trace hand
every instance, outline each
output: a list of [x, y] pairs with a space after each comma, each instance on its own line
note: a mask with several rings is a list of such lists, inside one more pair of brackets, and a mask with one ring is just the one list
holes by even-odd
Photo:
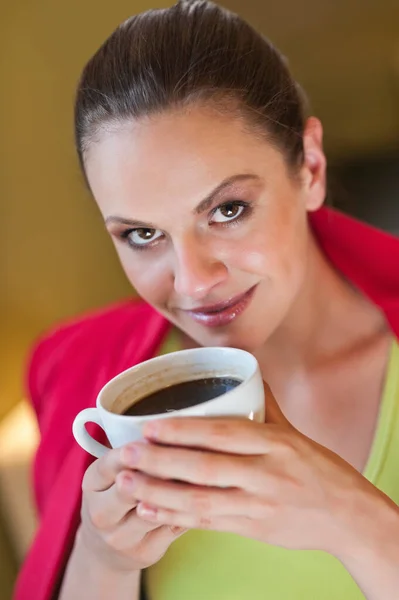
[[137, 500], [130, 492], [130, 482], [133, 474], [128, 465], [129, 446], [112, 450], [89, 466], [83, 478], [82, 522], [79, 531], [79, 537], [83, 544], [100, 559], [102, 563], [115, 570], [138, 571], [155, 563], [162, 557], [171, 543], [184, 532], [181, 528], [147, 521], [136, 513]]
[[294, 549], [319, 549], [338, 555], [343, 546], [348, 545], [359, 514], [369, 514], [372, 521], [375, 508], [370, 499], [381, 494], [352, 467], [335, 454], [302, 435], [289, 424], [279, 409], [270, 391], [266, 387], [267, 423], [261, 424], [248, 420], [215, 418], [168, 419], [146, 424], [145, 435], [151, 443], [131, 445], [128, 465], [137, 471], [131, 479], [130, 496], [140, 501], [137, 508], [138, 514], [157, 524], [167, 524], [187, 528], [199, 528], [231, 532], [272, 544]]

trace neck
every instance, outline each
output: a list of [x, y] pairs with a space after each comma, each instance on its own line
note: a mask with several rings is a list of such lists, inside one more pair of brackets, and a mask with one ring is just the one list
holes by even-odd
[[383, 315], [368, 299], [363, 296], [337, 272], [322, 252], [312, 235], [310, 241], [306, 273], [304, 282], [294, 304], [282, 324], [260, 350], [255, 353], [263, 369], [264, 376], [272, 384], [273, 380], [288, 373], [292, 374], [297, 373], [305, 376], [317, 367], [344, 356], [358, 346], [367, 342], [388, 329]]

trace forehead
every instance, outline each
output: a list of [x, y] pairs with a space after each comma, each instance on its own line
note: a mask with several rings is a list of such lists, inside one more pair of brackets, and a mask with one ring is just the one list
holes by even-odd
[[222, 116], [214, 111], [193, 108], [177, 113], [166, 113], [134, 122], [126, 122], [114, 129], [104, 129], [88, 151], [86, 159], [87, 176], [93, 193], [103, 213], [111, 210], [128, 211], [134, 205], [137, 209], [145, 204], [147, 214], [152, 205], [156, 207], [171, 199], [176, 202], [184, 199], [195, 205], [225, 178], [241, 173], [252, 173], [266, 180], [275, 178], [276, 174], [285, 169], [282, 155], [263, 139], [246, 129], [238, 118]]

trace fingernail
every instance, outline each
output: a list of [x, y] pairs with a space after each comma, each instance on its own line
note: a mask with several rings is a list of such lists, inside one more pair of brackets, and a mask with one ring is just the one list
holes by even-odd
[[157, 509], [153, 507], [146, 505], [142, 504], [138, 504], [140, 505], [136, 508], [138, 512], [140, 517], [152, 519], [156, 517], [157, 513]]
[[151, 439], [155, 439], [158, 437], [159, 433], [159, 429], [160, 425], [158, 421], [153, 421], [145, 424], [143, 430], [144, 436]]
[[136, 485], [136, 479], [134, 474], [129, 472], [126, 472], [122, 474], [122, 478], [124, 487], [128, 489], [129, 491], [133, 491], [135, 489]]
[[170, 526], [170, 529], [173, 534], [177, 536], [181, 534], [186, 531], [183, 527], [175, 526]]
[[138, 465], [140, 454], [140, 449], [135, 445], [129, 445], [124, 448], [124, 461], [127, 466], [134, 467]]

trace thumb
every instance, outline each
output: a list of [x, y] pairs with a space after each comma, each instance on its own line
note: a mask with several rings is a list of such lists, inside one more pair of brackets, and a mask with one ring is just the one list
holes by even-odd
[[266, 423], [278, 424], [283, 425], [288, 425], [292, 427], [291, 425], [284, 415], [279, 406], [277, 402], [269, 385], [263, 380], [264, 387], [265, 399]]

